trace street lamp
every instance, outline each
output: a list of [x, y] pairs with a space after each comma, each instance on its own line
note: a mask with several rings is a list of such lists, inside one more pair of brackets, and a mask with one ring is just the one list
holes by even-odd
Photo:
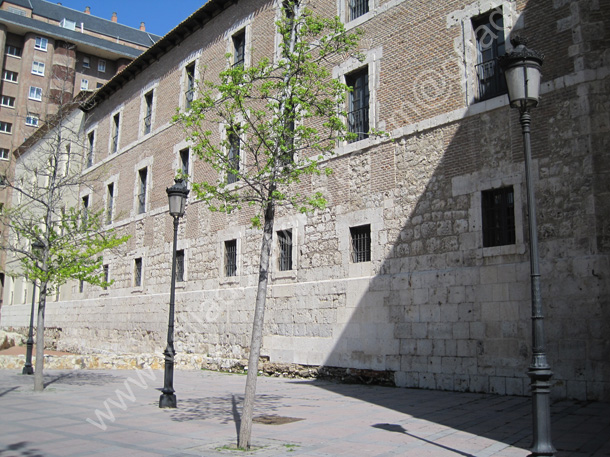
[[[26, 345], [26, 357], [25, 364], [21, 373], [25, 375], [30, 375], [34, 374], [34, 369], [32, 365], [32, 354], [34, 341], [33, 340], [33, 324], [35, 307], [36, 285], [35, 278], [32, 282], [33, 286], [32, 293], [32, 299], [30, 319], [28, 337]], [[40, 256], [41, 253], [44, 248], [44, 244], [37, 240], [31, 244], [32, 254], [36, 261]]]
[[164, 385], [159, 403], [159, 408], [176, 408], [177, 402], [173, 387], [174, 358], [175, 354], [174, 345], [174, 313], [175, 291], [176, 267], [176, 259], [177, 237], [179, 220], [184, 214], [186, 201], [189, 191], [182, 179], [177, 178], [174, 185], [166, 189], [168, 195], [169, 205], [169, 213], [174, 219], [173, 251], [172, 258], [171, 281], [169, 309], [169, 318], [167, 340], [167, 345], [164, 352], [165, 358]]
[[530, 118], [529, 109], [538, 105], [541, 70], [544, 55], [526, 47], [526, 40], [518, 36], [511, 40], [514, 50], [500, 58], [500, 64], [505, 74], [508, 90], [510, 106], [519, 109], [524, 145], [525, 164], [527, 195], [530, 248], [532, 327], [532, 359], [528, 374], [531, 381], [533, 420], [533, 441], [530, 456], [555, 456], [555, 450], [551, 442], [550, 406], [549, 401], [552, 372], [548, 363], [545, 350], [543, 317], [541, 297], [535, 197], [532, 183], [531, 170]]

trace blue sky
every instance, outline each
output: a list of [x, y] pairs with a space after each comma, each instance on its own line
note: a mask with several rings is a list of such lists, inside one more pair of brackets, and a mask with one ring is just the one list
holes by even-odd
[[141, 22], [145, 22], [146, 31], [158, 35], [164, 35], [202, 6], [207, 0], [175, 0], [171, 1], [165, 0], [58, 0], [63, 6], [80, 11], [84, 11], [86, 6], [90, 6], [92, 15], [110, 20], [113, 12], [117, 13], [119, 23], [135, 28], [139, 28]]

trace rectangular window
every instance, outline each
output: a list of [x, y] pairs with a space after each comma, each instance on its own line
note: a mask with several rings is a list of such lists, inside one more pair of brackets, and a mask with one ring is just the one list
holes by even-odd
[[83, 78], [81, 81], [80, 90], [84, 90], [84, 91], [88, 90], [89, 82], [88, 80]]
[[33, 86], [30, 86], [29, 91], [29, 99], [37, 101], [41, 101], [42, 99], [42, 88]]
[[138, 195], [137, 199], [138, 211], [137, 209], [138, 214], [146, 213], [146, 201], [147, 179], [147, 168], [142, 168], [144, 169], [139, 170], [138, 174], [139, 178]]
[[231, 129], [228, 134], [228, 138], [229, 148], [228, 154], [227, 183], [230, 184], [237, 182], [239, 180], [240, 156], [240, 139], [239, 134], [235, 130], [237, 129]]
[[115, 184], [111, 183], [107, 185], [107, 194], [106, 217], [106, 224], [108, 224], [112, 223], [113, 217], [114, 195], [114, 185]]
[[134, 261], [134, 286], [139, 288], [142, 284], [142, 258], [136, 258]]
[[87, 226], [88, 221], [89, 203], [89, 196], [87, 195], [82, 197], [82, 211], [81, 215], [82, 225], [85, 229]]
[[3, 80], [11, 82], [18, 82], [18, 73], [13, 71], [5, 70], [3, 74]]
[[102, 59], [101, 58], [98, 62], [98, 71], [101, 72], [105, 72], [106, 70], [106, 61]]
[[[103, 265], [103, 280], [105, 283], [109, 283], [109, 265]], [[104, 290], [108, 290], [106, 289], [109, 287], [105, 286], [103, 288]]]
[[186, 177], [189, 173], [189, 160], [190, 162], [189, 155], [189, 149], [187, 148], [180, 151], [180, 165], [182, 174]]
[[86, 56], [84, 57], [83, 58], [83, 68], [87, 69], [90, 68], [90, 58]]
[[515, 228], [514, 205], [514, 191], [512, 186], [503, 188], [487, 190], [482, 192], [482, 213], [483, 247], [489, 247], [515, 244]]
[[225, 257], [224, 255], [225, 263], [225, 276], [229, 277], [233, 277], [237, 275], [237, 240], [231, 240], [225, 241]]
[[21, 48], [14, 46], [11, 45], [7, 45], [6, 48], [6, 54], [15, 57], [21, 57], [22, 53], [22, 52]]
[[347, 0], [349, 9], [349, 20], [351, 21], [369, 12], [369, 0]]
[[246, 38], [245, 29], [242, 30], [233, 35], [232, 39], [233, 45], [233, 66], [243, 66], [245, 62], [245, 42]]
[[278, 266], [280, 271], [285, 271], [292, 270], [293, 266], [292, 261], [292, 230], [283, 230], [277, 232], [278, 238], [279, 251]]
[[60, 22], [60, 27], [68, 29], [74, 31], [76, 28], [76, 22], [74, 21], [69, 20], [65, 18]]
[[369, 81], [368, 66], [346, 76], [346, 84], [350, 90], [348, 94], [348, 107], [347, 111], [348, 131], [357, 135], [350, 142], [358, 141], [363, 139], [368, 138], [369, 126]]
[[94, 145], [95, 135], [93, 131], [88, 134], [88, 139], [87, 160], [87, 167], [91, 167], [93, 165]]
[[0, 121], [0, 132], [7, 133], [9, 133], [9, 135], [12, 131], [12, 125], [13, 124], [2, 121]]
[[45, 70], [45, 63], [36, 61], [33, 61], [32, 66], [32, 71], [31, 69], [32, 74], [38, 75], [40, 76], [44, 76]]
[[9, 149], [4, 148], [0, 148], [0, 159], [3, 160], [9, 160], [9, 155], [10, 153]]
[[84, 292], [84, 282], [85, 281], [81, 280], [79, 282], [79, 292], [82, 293]]
[[26, 116], [26, 120], [25, 122], [27, 126], [29, 126], [38, 127], [39, 123], [39, 119], [38, 115], [28, 113]]
[[191, 104], [194, 99], [195, 79], [195, 64], [194, 62], [186, 66], [185, 71], [186, 75], [185, 100], [185, 106], [187, 109], [190, 108]]
[[371, 233], [370, 226], [369, 224], [350, 228], [352, 262], [354, 263], [367, 262], [371, 260]]
[[14, 107], [15, 103], [15, 99], [14, 97], [6, 96], [3, 95], [1, 98], [1, 105], [7, 107]]
[[48, 46], [48, 39], [43, 37], [36, 37], [35, 40], [35, 49], [43, 51], [46, 51]]
[[185, 255], [184, 250], [177, 250], [176, 253], [176, 282], [184, 282], [185, 262]]
[[505, 39], [503, 27], [503, 17], [501, 8], [497, 8], [489, 13], [472, 19], [472, 25], [475, 33], [476, 39], [477, 62], [475, 67], [475, 71], [477, 80], [477, 90], [475, 101], [483, 101], [507, 93], [505, 77], [498, 64], [498, 57], [505, 54]]
[[111, 152], [115, 154], [118, 150], [119, 138], [120, 117], [120, 113], [118, 113], [113, 116], [113, 121], [112, 130], [113, 128], [112, 139]]
[[151, 91], [145, 95], [145, 104], [146, 114], [144, 118], [144, 135], [151, 133], [152, 120], [153, 98], [154, 93]]

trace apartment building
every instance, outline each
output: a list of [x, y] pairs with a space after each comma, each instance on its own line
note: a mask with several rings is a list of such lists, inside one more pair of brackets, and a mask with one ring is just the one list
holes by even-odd
[[[310, 215], [281, 210], [276, 221], [262, 354], [273, 363], [356, 371], [363, 376], [380, 377], [398, 386], [519, 395], [529, 392], [527, 370], [531, 357], [531, 316], [526, 194], [522, 136], [517, 113], [511, 109], [496, 58], [512, 48], [508, 38], [517, 33], [529, 37], [531, 47], [545, 53], [541, 104], [532, 111], [532, 142], [548, 357], [554, 373], [552, 393], [556, 398], [610, 399], [609, 326], [609, 139], [610, 13], [605, 2], [538, 2], [523, 0], [444, 0], [430, 3], [401, 0], [312, 0], [306, 3], [318, 14], [340, 17], [348, 29], [363, 29], [360, 50], [365, 58], [329, 62], [333, 75], [353, 88], [345, 101], [350, 129], [357, 132], [381, 129], [392, 138], [362, 135], [355, 141], [339, 145], [326, 164], [334, 173], [315, 176], [301, 186], [325, 193], [329, 206]], [[82, 105], [85, 115], [83, 134], [90, 146], [84, 173], [104, 173], [91, 190], [83, 189], [78, 197], [107, 212], [109, 226], [132, 236], [120, 254], [107, 254], [103, 267], [115, 284], [107, 289], [74, 284], [47, 311], [47, 323], [61, 330], [57, 347], [78, 352], [161, 353], [165, 344], [173, 234], [165, 190], [180, 169], [197, 183], [212, 172], [196, 158], [180, 127], [171, 122], [177, 108], [188, 109], [200, 81], [239, 61], [249, 66], [277, 52], [276, 21], [283, 3], [275, 0], [209, 0], [203, 7], [124, 69]], [[247, 210], [224, 214], [211, 211], [191, 193], [178, 235], [176, 314], [176, 345], [178, 352], [201, 354], [209, 363], [230, 364], [247, 358], [256, 289], [261, 231], [251, 227]], [[2, 308], [2, 327], [23, 327], [27, 321], [28, 304], [14, 302]]]
[[[96, 90], [139, 55], [161, 38], [146, 32], [143, 22], [139, 30], [118, 23], [116, 13], [112, 18], [104, 19], [92, 15], [90, 8], [82, 12], [42, 0], [2, 0], [0, 4], [0, 47], [3, 51], [0, 66], [0, 176], [4, 177], [11, 174], [12, 151], [18, 147], [64, 104], [80, 92]], [[10, 197], [6, 188], [0, 185], [0, 205], [6, 204]], [[4, 257], [0, 261], [0, 279], [4, 280]]]

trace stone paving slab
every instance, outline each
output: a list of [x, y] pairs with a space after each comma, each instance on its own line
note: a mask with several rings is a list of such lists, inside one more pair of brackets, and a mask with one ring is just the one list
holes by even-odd
[[[253, 429], [253, 450], [246, 452], [234, 450], [246, 376], [206, 371], [176, 371], [174, 385], [178, 399], [178, 408], [173, 410], [157, 408], [164, 373], [157, 370], [99, 370], [49, 371], [45, 373], [46, 390], [41, 393], [33, 393], [33, 378], [12, 370], [0, 370], [0, 457], [166, 456], [175, 457], [200, 456], [273, 456], [326, 457], [340, 456], [393, 457], [526, 457], [531, 439], [531, 403], [530, 398], [342, 384], [329, 382], [259, 377], [255, 418], [264, 416], [264, 422], [274, 422], [276, 418], [292, 418], [279, 424], [255, 423]], [[553, 439], [559, 457], [610, 457], [610, 404], [561, 401], [552, 405]]]

